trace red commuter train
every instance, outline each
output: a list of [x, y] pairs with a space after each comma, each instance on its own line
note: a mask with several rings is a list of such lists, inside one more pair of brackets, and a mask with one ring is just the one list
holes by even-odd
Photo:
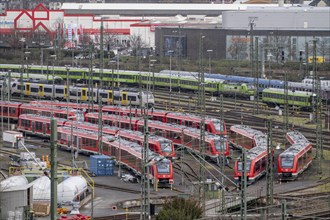
[[67, 119], [68, 118], [71, 120], [84, 120], [84, 115], [81, 111], [73, 109], [69, 109], [69, 110], [62, 108], [58, 108], [54, 106], [53, 107], [42, 105], [28, 104], [24, 104], [16, 102], [0, 102], [0, 116], [1, 116], [5, 118], [9, 118], [14, 120], [18, 120], [20, 115], [23, 114], [35, 114], [45, 116], [53, 116], [57, 118], [63, 118]]
[[[148, 136], [148, 143], [149, 149], [156, 153], [165, 157], [173, 158], [175, 155], [174, 145], [171, 140], [167, 139], [163, 137], [152, 134]], [[102, 133], [104, 134], [111, 135], [115, 135], [120, 137], [126, 140], [138, 143], [138, 144], [143, 145], [144, 141], [144, 136], [142, 132], [123, 129], [117, 127], [105, 125], [103, 125], [102, 129]], [[86, 130], [94, 131], [98, 131], [98, 125], [92, 123], [86, 122], [78, 122], [78, 123], [70, 121], [65, 122], [65, 126], [74, 126], [74, 127]]]
[[[157, 120], [162, 122], [173, 123], [189, 127], [196, 128], [200, 129], [201, 120], [200, 116], [184, 113], [169, 112], [167, 111], [153, 109], [148, 111], [143, 109], [133, 108], [114, 106], [103, 106], [102, 111], [110, 114], [114, 114], [124, 116], [141, 117], [147, 112], [149, 116], [152, 120]], [[224, 121], [222, 122], [216, 118], [206, 117], [205, 122], [205, 130], [210, 133], [220, 135], [227, 135], [226, 125]], [[61, 102], [39, 101], [34, 101], [30, 103], [52, 106], [61, 107], [65, 107], [69, 106], [70, 108], [82, 110], [88, 111], [88, 104], [82, 103], [71, 103], [67, 104], [66, 102]], [[98, 106], [94, 104], [93, 109], [94, 112], [98, 111]], [[90, 105], [90, 109], [92, 108]]]
[[[102, 154], [115, 157], [118, 162], [124, 165], [129, 169], [133, 170], [137, 175], [141, 175], [142, 171], [142, 148], [139, 144], [109, 135], [102, 135]], [[72, 147], [80, 152], [96, 154], [99, 152], [98, 145], [98, 133], [96, 132], [73, 128], [72, 130], [68, 127], [58, 127], [58, 145], [70, 151]], [[150, 166], [150, 173], [147, 178], [153, 182], [155, 181], [160, 185], [173, 185], [173, 173], [172, 162], [164, 157], [157, 154], [149, 150], [148, 151], [148, 159]]]
[[[256, 130], [244, 125], [233, 125], [230, 129], [231, 137], [230, 135], [231, 144], [236, 147], [241, 149], [244, 148], [248, 150], [246, 153], [246, 159], [247, 159], [246, 163], [247, 181], [249, 185], [254, 182], [261, 177], [266, 173], [267, 159], [268, 159], [267, 150], [267, 135], [260, 131]], [[235, 162], [234, 173], [234, 177], [236, 181], [240, 182], [242, 177], [242, 159], [240, 156]]]
[[[50, 129], [50, 117], [30, 114], [23, 114], [19, 117], [17, 129], [26, 133], [40, 136], [45, 137], [49, 137], [51, 132]], [[149, 149], [163, 156], [171, 158], [175, 157], [174, 145], [172, 141], [157, 135], [149, 135], [148, 140], [149, 145]], [[144, 141], [143, 133], [137, 131], [127, 130], [121, 129], [117, 127], [104, 125], [102, 128], [102, 133], [110, 135], [118, 135], [122, 138], [142, 145]], [[57, 119], [57, 126], [72, 126], [76, 128], [94, 131], [98, 131], [98, 125], [86, 122], [80, 122], [63, 119]]]
[[241, 148], [250, 149], [256, 146], [261, 143], [256, 143], [259, 141], [264, 141], [264, 138], [260, 138], [265, 135], [264, 133], [258, 130], [253, 129], [248, 126], [244, 125], [234, 125], [230, 127], [230, 144], [236, 148], [243, 149]]
[[300, 174], [309, 167], [312, 162], [313, 158], [312, 151], [312, 145], [300, 132], [296, 131], [291, 131], [286, 134], [286, 138], [292, 145], [278, 156], [278, 177], [280, 181], [285, 180], [293, 180], [297, 178], [299, 174]]
[[[267, 146], [257, 146], [247, 151], [246, 156], [247, 161], [246, 162], [247, 183], [250, 184], [254, 182], [261, 177], [266, 173], [267, 159]], [[242, 158], [239, 158], [239, 159], [235, 161], [234, 173], [234, 177], [237, 182], [241, 182], [242, 174], [242, 169], [243, 165], [242, 162]]]
[[[152, 132], [158, 135], [171, 140], [178, 145], [183, 145], [186, 147], [191, 149], [197, 153], [201, 153], [199, 148], [200, 130], [179, 125], [173, 124], [163, 123], [159, 121], [148, 121], [149, 132]], [[205, 144], [204, 142], [205, 149], [204, 154], [209, 157], [214, 158], [218, 158], [219, 154], [223, 154], [228, 157], [229, 155], [229, 151], [228, 140], [224, 137], [222, 137], [212, 134], [206, 132], [205, 137]], [[120, 117], [120, 124], [118, 118], [119, 116], [108, 114], [103, 113], [102, 117], [103, 123], [112, 126], [120, 127], [125, 129], [129, 129], [136, 130], [142, 132], [144, 131], [144, 120], [139, 118]], [[86, 121], [93, 123], [98, 123], [98, 113], [87, 113], [85, 116]]]

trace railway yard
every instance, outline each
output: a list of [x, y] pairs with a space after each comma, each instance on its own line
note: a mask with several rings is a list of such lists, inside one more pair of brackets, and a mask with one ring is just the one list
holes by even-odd
[[[240, 219], [242, 207], [241, 201], [242, 197], [239, 172], [236, 167], [243, 150], [232, 146], [239, 144], [240, 139], [235, 142], [233, 133], [229, 131], [234, 125], [239, 126], [243, 125], [262, 133], [267, 133], [267, 125], [268, 119], [273, 119], [272, 134], [274, 150], [272, 178], [273, 192], [271, 196], [273, 201], [271, 206], [267, 201], [269, 197], [265, 172], [260, 172], [260, 176], [246, 187], [245, 199], [247, 206], [246, 219], [282, 219], [283, 214], [288, 219], [328, 219], [330, 209], [330, 182], [330, 174], [329, 170], [330, 162], [330, 132], [325, 113], [322, 117], [323, 131], [322, 129], [323, 156], [321, 160], [314, 159], [299, 176], [292, 181], [280, 181], [278, 177], [279, 155], [292, 144], [288, 138], [286, 142], [283, 116], [278, 116], [279, 109], [268, 106], [260, 101], [257, 108], [255, 103], [239, 97], [223, 97], [222, 105], [219, 96], [205, 95], [205, 112], [208, 117], [219, 118], [222, 114], [225, 121], [227, 146], [230, 152], [226, 164], [222, 164], [221, 150], [217, 162], [213, 159], [200, 160], [202, 154], [198, 150], [190, 151], [195, 147], [183, 142], [177, 142], [177, 137], [171, 138], [153, 130], [155, 134], [167, 137], [173, 141], [176, 156], [172, 159], [170, 165], [174, 171], [169, 185], [163, 187], [152, 182], [148, 196], [150, 196], [148, 203], [154, 205], [156, 213], [160, 212], [163, 203], [176, 197], [189, 198], [198, 198], [200, 181], [204, 182], [203, 200], [205, 201], [203, 219]], [[87, 181], [88, 189], [94, 192], [86, 196], [85, 200], [80, 200], [79, 212], [83, 215], [90, 216], [94, 219], [140, 219], [142, 203], [141, 196], [141, 171], [137, 168], [119, 168], [117, 161], [113, 175], [107, 176], [92, 175], [89, 157], [86, 153], [73, 156], [72, 152], [64, 147], [57, 152], [58, 169], [82, 175]], [[168, 112], [177, 112], [184, 114], [199, 114], [198, 101], [194, 92], [172, 92], [170, 102], [168, 90], [159, 88], [153, 92], [154, 98], [154, 109], [149, 111], [149, 115], [161, 110]], [[9, 123], [25, 133], [25, 144], [29, 150], [35, 152], [38, 158], [51, 154], [50, 149], [49, 134], [43, 129], [31, 124], [33, 128], [29, 131], [24, 122], [18, 119], [23, 115], [17, 117], [18, 122], [12, 118]], [[290, 115], [287, 126], [292, 130], [299, 131], [313, 146], [313, 158], [316, 153], [315, 145], [317, 141], [315, 133], [317, 125], [311, 122], [309, 117], [311, 112], [295, 109], [291, 106], [288, 110]], [[3, 178], [17, 175], [8, 164], [13, 162], [7, 155], [18, 155], [26, 150], [11, 149], [2, 147], [0, 152], [1, 160], [1, 171]], [[124, 114], [117, 112], [118, 122], [108, 125], [126, 128]], [[71, 121], [71, 129], [69, 122], [67, 131], [75, 138], [79, 132], [77, 123]], [[240, 144], [256, 148], [254, 139], [245, 134], [241, 138], [248, 138]], [[69, 140], [60, 133], [57, 144], [70, 147], [70, 143], [74, 146], [76, 142], [61, 142]], [[2, 128], [9, 127], [5, 111], [3, 115]], [[89, 137], [93, 140], [91, 131], [80, 138]], [[122, 141], [122, 147], [119, 139], [119, 149], [123, 150], [126, 142]], [[25, 96], [24, 103], [36, 100]], [[133, 166], [123, 159], [121, 165]], [[104, 142], [115, 148], [116, 142]], [[205, 179], [201, 180], [201, 163]], [[96, 129], [95, 148], [97, 153], [97, 131]], [[86, 125], [79, 123], [79, 128], [86, 129]], [[44, 134], [42, 138], [38, 136], [38, 129]], [[79, 151], [84, 153], [84, 141]], [[116, 159], [120, 159], [117, 154], [109, 154]], [[69, 116], [57, 120], [59, 124]], [[48, 111], [53, 112], [55, 107], [48, 107]], [[38, 115], [44, 115], [38, 106]], [[108, 132], [104, 124], [103, 135]], [[49, 219], [39, 215], [36, 219]], [[326, 112], [327, 108], [325, 103], [322, 112]], [[266, 162], [260, 170], [266, 170]], [[148, 120], [152, 129], [158, 129], [152, 127], [152, 121]], [[13, 97], [12, 101], [21, 99]], [[150, 115], [149, 119], [157, 119]], [[7, 104], [3, 101], [2, 108]], [[89, 113], [85, 115], [88, 121]], [[74, 163], [75, 170], [71, 171]], [[34, 113], [31, 106], [30, 113]], [[90, 199], [93, 193], [95, 198]], [[198, 140], [199, 132], [195, 140]], [[47, 104], [43, 103], [44, 109]], [[50, 124], [49, 118], [46, 123]], [[211, 155], [205, 154], [206, 158]], [[136, 111], [134, 106], [132, 111]]]

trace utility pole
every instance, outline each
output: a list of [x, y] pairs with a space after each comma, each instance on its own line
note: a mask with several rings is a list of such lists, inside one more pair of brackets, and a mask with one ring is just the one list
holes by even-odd
[[316, 129], [316, 156], [318, 167], [318, 173], [322, 178], [322, 165], [323, 153], [322, 122], [322, 110], [321, 89], [321, 84], [320, 79], [317, 74], [316, 51], [316, 43], [317, 43], [316, 39], [313, 39], [313, 90], [312, 88], [313, 93], [312, 98], [313, 96], [312, 103], [313, 113], [315, 117]]
[[256, 113], [259, 114], [259, 94], [258, 90], [259, 84], [259, 57], [258, 53], [259, 47], [258, 49], [259, 44], [258, 41], [258, 37], [256, 37], [255, 40], [255, 53], [256, 65], [255, 78], [254, 83], [255, 81], [255, 86], [256, 90], [255, 99]]
[[[94, 111], [93, 104], [94, 100], [93, 99], [93, 93], [94, 95], [93, 88], [93, 60], [92, 56], [93, 52], [93, 44], [91, 40], [89, 43], [89, 56], [90, 64], [89, 62], [90, 67], [89, 69], [88, 86], [88, 112], [90, 112]], [[92, 109], [92, 110], [90, 109], [91, 107]]]
[[[289, 97], [288, 92], [288, 82], [287, 71], [284, 70], [285, 75], [284, 86], [284, 96], [285, 100], [284, 109], [284, 129], [283, 127], [284, 137], [289, 128], [289, 124], [288, 120], [289, 116], [289, 105], [288, 101]], [[286, 140], [285, 136], [284, 139], [285, 140]]]
[[199, 151], [201, 152], [199, 172], [200, 172], [199, 179], [199, 203], [202, 208], [203, 212], [203, 215], [205, 215], [205, 187], [204, 189], [205, 183], [204, 185], [205, 177], [205, 168], [204, 170], [205, 164], [205, 86], [205, 80], [203, 63], [204, 41], [205, 36], [201, 34], [200, 35], [200, 44], [199, 65], [199, 114], [201, 118], [199, 145]]
[[[267, 137], [267, 176], [266, 174], [267, 183], [266, 204], [267, 206], [268, 207], [273, 205], [273, 154], [272, 135], [272, 120], [268, 120], [267, 123], [267, 128], [268, 132]], [[265, 217], [268, 217], [269, 211], [267, 207], [267, 209], [267, 216]]]
[[21, 62], [22, 66], [20, 76], [20, 98], [22, 103], [24, 99], [24, 93], [23, 95], [24, 90], [23, 75], [25, 71], [24, 60], [24, 46], [25, 38], [23, 38], [19, 41], [21, 41]]
[[51, 143], [51, 211], [50, 209], [51, 215], [51, 220], [56, 220], [57, 218], [57, 186], [58, 182], [57, 173], [57, 122], [55, 118], [51, 118], [51, 135], [50, 139]]
[[250, 35], [250, 57], [251, 73], [251, 77], [253, 77], [254, 69], [254, 63], [253, 48], [254, 48], [253, 41], [253, 29], [255, 26], [255, 22], [257, 19], [257, 17], [249, 17], [249, 21]]
[[306, 69], [305, 77], [307, 77], [309, 74], [309, 64], [308, 60], [309, 54], [309, 46], [307, 41], [305, 44], [305, 55]]
[[140, 219], [142, 220], [146, 220], [150, 218], [150, 185], [148, 177], [149, 173], [149, 167], [147, 166], [148, 162], [149, 153], [148, 152], [148, 137], [149, 133], [148, 128], [148, 116], [145, 112], [144, 117], [144, 141], [142, 151], [142, 164], [143, 168], [142, 179], [142, 195], [141, 214]]
[[243, 148], [242, 155], [242, 168], [241, 185], [241, 200], [240, 215], [240, 219], [242, 220], [246, 220], [247, 214], [247, 200], [246, 196], [247, 182], [246, 161], [247, 159], [246, 150], [247, 149]]
[[[225, 193], [225, 189], [223, 188], [221, 192], [221, 211], [224, 215], [226, 212], [226, 204]], [[221, 94], [220, 97], [220, 122], [223, 123], [223, 94]], [[221, 172], [224, 173], [225, 171], [225, 166], [226, 160], [224, 152], [222, 152], [222, 161]], [[222, 186], [224, 186], [224, 182], [225, 180], [223, 175], [222, 174], [222, 180], [221, 178]], [[225, 141], [225, 139], [222, 140]]]
[[100, 95], [100, 91], [102, 88], [103, 75], [104, 63], [104, 54], [103, 35], [103, 20], [101, 17], [100, 39], [100, 47], [101, 51], [100, 56], [101, 54], [100, 62], [101, 60], [100, 71], [100, 81], [99, 86], [97, 91], [98, 103], [98, 153], [101, 154], [102, 154], [102, 96]]

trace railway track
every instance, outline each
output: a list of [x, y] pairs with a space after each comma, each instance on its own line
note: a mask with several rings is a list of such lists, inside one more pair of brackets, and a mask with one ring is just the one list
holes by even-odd
[[113, 186], [105, 185], [96, 183], [95, 182], [94, 187], [99, 188], [110, 190], [118, 191], [123, 192], [136, 194], [140, 194], [142, 192], [139, 190], [135, 190], [121, 187]]
[[[260, 109], [260, 114], [253, 114], [253, 102], [245, 100], [237, 100], [233, 106], [233, 100], [228, 98], [224, 98], [224, 108], [225, 120], [228, 127], [235, 124], [244, 124], [259, 130], [266, 131], [266, 117], [273, 117], [278, 115], [278, 111], [270, 109], [266, 110]], [[176, 107], [176, 110], [194, 113], [198, 113], [196, 106], [196, 99], [192, 98], [195, 94], [180, 93], [181, 97], [177, 94], [172, 95], [172, 105]], [[315, 127], [310, 126], [310, 127], [303, 126], [295, 123], [290, 122], [289, 125], [302, 132], [311, 143], [315, 145], [316, 144]], [[283, 121], [273, 120], [273, 139], [281, 143], [285, 134], [283, 129], [284, 125]], [[206, 115], [219, 118], [220, 114], [219, 112], [220, 104], [213, 101], [209, 101], [211, 97], [208, 97], [206, 103]], [[156, 100], [156, 107], [165, 110], [169, 110], [168, 102], [164, 102], [163, 100], [168, 100], [168, 92], [158, 92], [155, 94]], [[330, 149], [330, 130], [323, 130], [323, 144], [325, 149]], [[296, 118], [300, 120], [309, 118], [309, 112], [300, 112]], [[266, 105], [262, 103], [262, 107]]]
[[97, 220], [124, 220], [122, 219], [131, 220], [139, 220], [140, 218], [140, 214], [132, 214], [129, 213], [125, 214], [118, 214], [107, 216], [99, 217], [95, 217], [92, 219]]

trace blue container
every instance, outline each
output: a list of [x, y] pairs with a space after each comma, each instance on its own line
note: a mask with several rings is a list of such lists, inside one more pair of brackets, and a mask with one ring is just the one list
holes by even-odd
[[97, 176], [110, 176], [114, 175], [114, 161], [111, 157], [103, 155], [91, 155], [90, 158], [90, 171], [92, 175]]

